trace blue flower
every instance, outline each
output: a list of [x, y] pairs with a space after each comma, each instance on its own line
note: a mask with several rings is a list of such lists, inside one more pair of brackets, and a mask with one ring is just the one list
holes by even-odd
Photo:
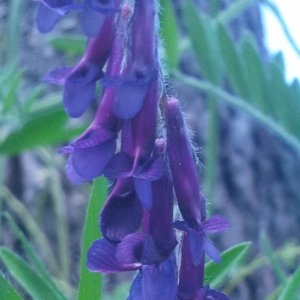
[[68, 13], [72, 11], [78, 11], [82, 10], [82, 5], [77, 3], [73, 0], [38, 0], [39, 4], [37, 12], [36, 21], [38, 30], [43, 33], [47, 33], [47, 32], [51, 31], [61, 18], [63, 16]]

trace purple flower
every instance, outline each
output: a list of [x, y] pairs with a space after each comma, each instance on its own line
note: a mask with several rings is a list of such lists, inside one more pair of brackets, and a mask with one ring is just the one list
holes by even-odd
[[[64, 107], [69, 116], [75, 118], [81, 116], [82, 114], [91, 103], [95, 96], [96, 82], [103, 77], [102, 69], [106, 62], [110, 54], [114, 37], [114, 33], [113, 18], [111, 17], [106, 19], [101, 31], [97, 37], [90, 39], [84, 56], [74, 68], [70, 68], [64, 67], [55, 69], [46, 76], [44, 80], [57, 84], [64, 84], [64, 90], [63, 99]], [[119, 72], [119, 66], [118, 70], [111, 71], [109, 67], [109, 74], [115, 74]], [[116, 65], [116, 62], [110, 62], [110, 65]], [[113, 57], [112, 59], [122, 59]]]
[[130, 290], [130, 294], [127, 300], [154, 300], [152, 299], [159, 300], [176, 300], [177, 280], [177, 276], [176, 263], [174, 255], [171, 255], [164, 261], [157, 265], [147, 265], [142, 267], [135, 279]]
[[166, 172], [162, 177], [162, 178], [152, 183], [153, 204], [151, 210], [144, 210], [142, 224], [143, 232], [132, 233], [123, 239], [118, 246], [118, 251], [117, 251], [119, 260], [127, 263], [140, 262], [144, 265], [148, 265], [160, 263], [169, 257], [173, 251], [177, 243], [173, 227], [173, 191], [171, 182]]
[[154, 31], [154, 17], [155, 11], [153, 1], [145, 0], [135, 1], [134, 13], [132, 23], [132, 35], [131, 56], [128, 58], [127, 65], [119, 78], [108, 78], [106, 83], [115, 86], [117, 92], [117, 96], [115, 106], [115, 112], [120, 118], [127, 119], [133, 118], [141, 108], [151, 80], [157, 73], [157, 63], [155, 57], [156, 47], [156, 43]]
[[177, 300], [229, 300], [229, 298], [222, 293], [218, 291], [203, 286], [204, 278], [204, 246], [205, 241], [206, 240], [202, 239], [202, 245], [199, 244], [200, 248], [197, 250], [202, 253], [201, 255], [201, 261], [199, 265], [195, 265], [192, 258], [192, 254], [190, 248], [189, 233], [184, 234], [182, 245], [181, 254], [182, 255], [181, 262], [179, 280]]
[[77, 3], [73, 0], [38, 0], [39, 3], [36, 20], [38, 30], [43, 33], [47, 33], [52, 30], [55, 25], [57, 24], [61, 17], [68, 13], [72, 11], [78, 11], [82, 10], [82, 5]]
[[166, 121], [167, 135], [167, 151], [171, 170], [174, 183], [174, 187], [180, 211], [184, 219], [189, 225], [191, 227], [197, 228], [206, 217], [205, 206], [205, 200], [203, 196], [200, 192], [195, 163], [193, 157], [193, 153], [190, 141], [187, 133], [185, 124], [179, 101], [174, 98], [169, 98], [165, 104], [164, 113]]
[[89, 181], [101, 175], [114, 154], [116, 147], [116, 134], [106, 129], [92, 126], [80, 137], [68, 146], [61, 150], [62, 153], [70, 154], [66, 168], [66, 172], [69, 179], [74, 183], [80, 183]]
[[166, 121], [167, 135], [167, 151], [173, 179], [175, 192], [177, 197], [178, 205], [184, 221], [177, 221], [175, 224], [176, 228], [188, 232], [191, 256], [195, 265], [200, 265], [205, 251], [212, 259], [218, 262], [219, 258], [218, 252], [205, 235], [209, 232], [213, 232], [225, 230], [229, 227], [229, 223], [218, 215], [206, 221], [205, 200], [199, 189], [195, 163], [193, 159], [193, 154], [191, 144], [187, 133], [185, 124], [179, 101], [174, 98], [170, 98], [165, 102], [164, 112]]
[[116, 245], [110, 242], [107, 239], [103, 238], [102, 239], [96, 240], [89, 249], [87, 255], [87, 266], [89, 270], [94, 272], [111, 273], [121, 272], [125, 271], [136, 270], [141, 267], [141, 263], [129, 264], [127, 265], [122, 262], [118, 261], [116, 257]]
[[111, 241], [115, 242], [119, 242], [126, 236], [137, 231], [141, 225], [141, 222], [143, 214], [143, 209], [135, 191], [132, 178], [128, 178], [124, 179], [119, 179], [114, 183], [112, 187], [105, 205], [102, 210], [100, 217], [100, 225], [103, 236]]
[[[173, 200], [172, 185], [170, 180], [166, 173], [160, 180], [154, 181], [152, 185], [154, 200], [151, 210], [141, 210], [141, 207], [132, 188], [132, 180], [128, 179], [118, 180], [112, 189], [105, 206], [101, 214], [101, 229], [104, 237], [108, 242], [100, 242], [94, 243], [91, 247], [92, 258], [88, 257], [88, 266], [94, 270], [98, 269], [102, 272], [112, 272], [116, 269], [116, 265], [123, 266], [126, 271], [128, 266], [139, 267], [147, 265], [156, 265], [161, 263], [170, 257], [177, 243], [173, 227]], [[96, 253], [102, 253], [103, 258], [110, 255], [113, 256], [111, 264], [100, 257], [95, 262]], [[111, 243], [111, 247], [107, 247], [107, 243]], [[137, 231], [139, 227], [143, 230]], [[111, 254], [106, 253], [107, 251]]]
[[189, 244], [189, 248], [194, 265], [199, 265], [201, 262], [203, 254], [205, 253], [213, 260], [217, 263], [221, 262], [220, 261], [219, 251], [215, 247], [210, 241], [207, 236], [207, 234], [212, 233], [220, 232], [225, 230], [229, 228], [230, 226], [227, 220], [222, 217], [218, 215], [215, 215], [203, 222], [196, 228], [191, 228], [186, 221], [176, 221], [174, 225], [178, 229], [188, 233]]
[[107, 17], [117, 12], [120, 0], [85, 0], [84, 4], [84, 8], [81, 14], [81, 22], [83, 30], [86, 36], [91, 37], [95, 36], [99, 33], [103, 26]]
[[150, 208], [152, 204], [151, 187], [151, 182], [158, 179], [162, 176], [163, 168], [163, 155], [165, 148], [165, 142], [161, 140], [157, 140], [155, 145], [157, 114], [157, 100], [158, 96], [157, 91], [157, 78], [151, 81], [142, 109], [139, 112], [133, 119], [127, 121], [122, 130], [122, 151], [114, 156], [105, 171], [105, 176], [112, 179], [119, 178], [133, 177], [136, 190], [145, 208]]

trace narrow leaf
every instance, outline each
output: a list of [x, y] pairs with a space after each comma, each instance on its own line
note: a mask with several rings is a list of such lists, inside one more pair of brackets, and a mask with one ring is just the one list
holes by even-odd
[[72, 35], [74, 36], [69, 36], [63, 35], [65, 36], [54, 36], [49, 39], [49, 43], [57, 50], [62, 52], [69, 56], [80, 56], [84, 51], [86, 44], [86, 42], [84, 38], [80, 36]]
[[282, 290], [278, 298], [278, 300], [294, 300], [299, 299], [300, 295], [300, 268], [298, 268], [294, 274], [289, 278], [286, 284]]
[[11, 216], [6, 213], [5, 212], [4, 216], [7, 220], [10, 227], [14, 233], [20, 241], [22, 246], [27, 256], [34, 268], [41, 277], [48, 282], [49, 285], [54, 289], [63, 297], [62, 293], [57, 287], [53, 281], [51, 276], [49, 272], [47, 271], [45, 266], [33, 248], [32, 244], [28, 241], [23, 233], [15, 222]]
[[0, 274], [0, 299], [11, 300], [22, 300], [21, 296], [18, 293], [15, 289], [1, 273]]
[[43, 279], [24, 261], [17, 255], [10, 250], [4, 247], [0, 247], [0, 257], [2, 261], [11, 274], [34, 300], [60, 300], [64, 299], [48, 284], [48, 282]]
[[83, 233], [82, 245], [81, 250], [80, 277], [77, 299], [80, 300], [84, 300], [101, 299], [102, 282], [102, 278], [101, 274], [91, 272], [87, 269], [86, 264], [86, 258], [87, 252], [92, 243], [97, 239], [100, 238], [99, 228], [98, 224], [99, 214], [107, 195], [107, 184], [104, 178], [97, 178], [93, 183], [91, 191], [90, 198], [87, 210]]
[[178, 46], [178, 41], [179, 37], [174, 9], [170, 0], [160, 0], [161, 10], [161, 16], [160, 20], [161, 36], [164, 43], [165, 51], [166, 49], [167, 61], [171, 68], [176, 68], [178, 64], [178, 55], [179, 51]]
[[68, 118], [60, 105], [52, 105], [54, 106], [42, 109], [38, 112], [30, 114], [24, 124], [7, 136], [0, 145], [0, 154], [6, 154], [13, 155], [21, 152], [25, 150], [40, 146], [51, 145], [59, 143], [70, 139], [82, 132], [83, 128], [75, 127], [68, 128], [67, 123]]
[[217, 85], [222, 77], [222, 62], [217, 44], [217, 42], [213, 20], [208, 16], [203, 14], [199, 14], [197, 10], [191, 2], [192, 1], [185, 1], [184, 9], [184, 13], [185, 21], [190, 39], [191, 39], [194, 51], [199, 64], [199, 66], [204, 77]]
[[246, 256], [248, 251], [251, 244], [250, 242], [246, 242], [234, 246], [223, 252], [221, 256], [221, 263], [219, 264], [212, 262], [207, 263], [205, 267], [205, 282], [213, 287], [218, 287], [223, 281], [230, 271], [240, 263]]

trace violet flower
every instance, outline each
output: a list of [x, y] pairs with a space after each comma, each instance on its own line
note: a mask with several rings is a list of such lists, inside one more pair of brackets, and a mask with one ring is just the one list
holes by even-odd
[[82, 27], [84, 32], [87, 37], [94, 37], [99, 33], [103, 26], [105, 22], [106, 18], [114, 14], [118, 11], [118, 8], [120, 0], [84, 0], [84, 8], [81, 14], [81, 21]]
[[82, 10], [82, 5], [78, 3], [73, 0], [37, 0], [39, 3], [37, 11], [36, 22], [38, 30], [43, 33], [47, 33], [51, 31], [61, 18], [63, 16], [68, 13], [72, 11], [78, 11]]
[[158, 179], [162, 176], [163, 168], [163, 155], [165, 142], [161, 140], [157, 140], [155, 145], [157, 114], [157, 101], [158, 97], [157, 90], [157, 79], [152, 79], [142, 108], [136, 116], [132, 120], [128, 120], [122, 131], [122, 151], [116, 154], [107, 167], [105, 172], [105, 176], [111, 179], [133, 177], [136, 190], [142, 203], [145, 208], [150, 208], [152, 204], [151, 186], [151, 182]]
[[157, 265], [149, 265], [143, 266], [137, 275], [131, 287], [129, 295], [127, 300], [154, 300], [152, 299], [159, 300], [176, 300], [177, 284], [177, 278], [176, 261], [174, 255], [170, 255], [168, 259]]
[[157, 62], [155, 57], [156, 51], [156, 43], [154, 29], [155, 9], [153, 1], [145, 0], [135, 1], [134, 13], [132, 23], [132, 39], [131, 56], [127, 58], [127, 65], [120, 77], [114, 78], [107, 78], [106, 84], [115, 86], [117, 92], [117, 96], [115, 104], [115, 112], [120, 118], [127, 119], [133, 118], [141, 108], [151, 80], [157, 73]]
[[[184, 234], [183, 239], [181, 253], [181, 262], [179, 280], [177, 299], [180, 300], [229, 300], [229, 298], [222, 293], [218, 291], [211, 289], [207, 286], [203, 286], [204, 282], [204, 250], [204, 245], [200, 245], [199, 252], [202, 252], [201, 258], [201, 262], [197, 265], [195, 265], [192, 258], [192, 254], [190, 250], [190, 244], [188, 234]], [[204, 244], [204, 239], [202, 239], [202, 243]]]
[[169, 98], [165, 104], [164, 111], [166, 120], [167, 136], [168, 142], [167, 149], [170, 166], [174, 183], [174, 187], [180, 211], [184, 220], [183, 222], [176, 222], [175, 225], [178, 229], [189, 232], [190, 249], [194, 264], [200, 264], [204, 248], [207, 254], [218, 263], [219, 259], [218, 252], [213, 245], [206, 237], [206, 233], [209, 232], [209, 228], [214, 228], [214, 232], [221, 231], [229, 228], [229, 223], [218, 215], [206, 221], [205, 200], [198, 187], [198, 181], [192, 149], [189, 138], [187, 133], [185, 124], [179, 101], [174, 98]]
[[[102, 70], [112, 50], [112, 46], [114, 38], [114, 32], [113, 17], [109, 17], [105, 21], [101, 31], [98, 36], [89, 40], [87, 48], [83, 57], [77, 65], [73, 68], [64, 67], [55, 69], [46, 76], [45, 80], [52, 83], [64, 85], [63, 101], [64, 107], [69, 116], [76, 118], [82, 115], [82, 114], [91, 103], [95, 96], [96, 82], [103, 77], [103, 72]], [[118, 70], [109, 71], [110, 75], [119, 74], [119, 68]], [[116, 66], [120, 61], [121, 57], [117, 58], [118, 62], [109, 62]]]

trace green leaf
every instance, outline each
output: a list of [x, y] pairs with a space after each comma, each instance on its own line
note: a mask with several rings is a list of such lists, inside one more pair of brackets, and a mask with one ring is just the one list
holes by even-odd
[[49, 39], [49, 43], [57, 50], [62, 52], [69, 56], [80, 56], [84, 51], [86, 45], [86, 41], [82, 36], [72, 35], [74, 36], [70, 35], [69, 36], [63, 35], [62, 36], [56, 35], [58, 36], [54, 36]]
[[62, 293], [57, 287], [53, 281], [51, 276], [50, 274], [46, 269], [46, 268], [41, 260], [35, 251], [32, 245], [26, 238], [22, 231], [21, 231], [16, 223], [10, 215], [4, 212], [4, 216], [8, 222], [8, 223], [10, 227], [21, 243], [23, 249], [34, 268], [43, 279], [46, 280], [51, 287], [56, 290], [58, 294], [59, 294], [63, 297]]
[[224, 62], [225, 68], [229, 81], [235, 92], [239, 96], [245, 98], [249, 98], [249, 92], [246, 78], [245, 78], [241, 61], [241, 57], [240, 52], [236, 48], [235, 44], [228, 31], [222, 24], [218, 24], [217, 31], [219, 40], [220, 50]]
[[219, 49], [217, 43], [214, 20], [203, 14], [199, 14], [197, 10], [191, 2], [192, 1], [185, 1], [184, 10], [185, 23], [187, 27], [188, 33], [193, 45], [193, 49], [197, 58], [203, 76], [212, 82], [218, 84], [222, 77], [223, 68], [222, 67], [222, 61], [220, 57]]
[[10, 250], [4, 247], [0, 247], [0, 257], [2, 261], [11, 274], [34, 300], [60, 300], [65, 299], [55, 291], [56, 290], [51, 287], [48, 282], [43, 279], [24, 261], [17, 255]]
[[68, 128], [67, 123], [68, 119], [60, 104], [55, 104], [53, 105], [44, 107], [31, 113], [19, 128], [11, 132], [0, 145], [0, 154], [13, 155], [21, 152], [25, 150], [40, 146], [51, 145], [66, 141], [72, 138], [82, 132], [83, 128], [75, 127]]
[[3, 274], [0, 273], [0, 299], [7, 300], [22, 300], [21, 296], [18, 293], [14, 288], [3, 275]]
[[101, 299], [102, 282], [102, 278], [101, 274], [91, 272], [87, 269], [86, 264], [86, 257], [88, 249], [95, 240], [100, 238], [99, 227], [98, 225], [99, 213], [105, 201], [107, 194], [107, 183], [105, 179], [101, 177], [94, 181], [92, 187], [88, 206], [86, 216], [83, 233], [82, 245], [81, 250], [80, 277], [77, 299], [80, 300], [97, 300]]
[[249, 98], [245, 99], [254, 103], [261, 111], [265, 112], [267, 111], [266, 104], [267, 96], [266, 88], [267, 84], [265, 67], [260, 57], [258, 52], [256, 43], [253, 36], [249, 33], [244, 35], [242, 40], [241, 47], [241, 60], [243, 63], [243, 75], [246, 80], [247, 84], [248, 82]]
[[299, 291], [300, 289], [300, 268], [298, 268], [295, 273], [291, 276], [290, 276], [288, 280], [277, 299], [280, 300], [295, 300], [299, 299], [300, 295]]
[[205, 282], [213, 287], [218, 287], [223, 281], [230, 271], [239, 264], [241, 263], [246, 256], [248, 251], [251, 244], [250, 242], [245, 242], [234, 246], [223, 252], [221, 256], [221, 263], [219, 264], [212, 262], [207, 263], [205, 267]]
[[178, 64], [178, 56], [179, 52], [178, 41], [179, 40], [175, 14], [174, 9], [170, 0], [160, 0], [161, 9], [160, 28], [161, 36], [163, 41], [167, 56], [167, 61], [170, 68], [176, 68]]

